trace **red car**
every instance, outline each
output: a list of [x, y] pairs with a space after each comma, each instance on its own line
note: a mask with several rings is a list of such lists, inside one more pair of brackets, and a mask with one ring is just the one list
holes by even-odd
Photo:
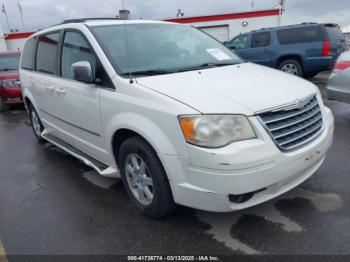
[[19, 104], [23, 104], [22, 93], [19, 78], [19, 71], [20, 52], [7, 52], [5, 53], [0, 53], [0, 113], [6, 110], [12, 105]]

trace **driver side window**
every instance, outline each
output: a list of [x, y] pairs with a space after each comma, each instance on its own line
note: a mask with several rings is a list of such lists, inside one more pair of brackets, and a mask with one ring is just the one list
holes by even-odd
[[229, 48], [232, 48], [237, 50], [240, 49], [244, 49], [248, 47], [248, 35], [243, 35], [235, 38], [228, 44]]
[[95, 74], [96, 70], [96, 59], [92, 51], [89, 46], [86, 42], [84, 38], [78, 33], [74, 32], [66, 32], [64, 39], [62, 53], [61, 73], [62, 77], [74, 80], [74, 77], [71, 68], [72, 64], [81, 61], [88, 61], [91, 65], [92, 69]]
[[63, 44], [61, 63], [61, 76], [65, 78], [75, 80], [72, 70], [72, 65], [77, 62], [86, 61], [90, 63], [92, 68], [93, 73], [96, 79], [95, 84], [99, 86], [113, 88], [113, 85], [107, 74], [97, 58], [95, 54], [85, 39], [79, 32], [69, 31], [65, 33]]

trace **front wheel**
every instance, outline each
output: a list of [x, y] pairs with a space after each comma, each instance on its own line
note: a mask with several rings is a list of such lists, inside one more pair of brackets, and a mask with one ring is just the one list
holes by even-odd
[[40, 143], [44, 142], [43, 138], [41, 136], [42, 131], [43, 133], [44, 128], [38, 115], [36, 111], [32, 105], [29, 105], [28, 109], [31, 122], [31, 125], [35, 136]]
[[296, 76], [303, 77], [303, 69], [299, 61], [294, 59], [289, 59], [284, 61], [283, 61], [279, 64], [278, 69], [289, 74], [295, 75]]
[[175, 206], [170, 187], [165, 171], [154, 149], [145, 141], [139, 137], [131, 137], [122, 144], [119, 154], [119, 163], [123, 184], [133, 204], [145, 215], [150, 217], [159, 218], [168, 214], [174, 210]]

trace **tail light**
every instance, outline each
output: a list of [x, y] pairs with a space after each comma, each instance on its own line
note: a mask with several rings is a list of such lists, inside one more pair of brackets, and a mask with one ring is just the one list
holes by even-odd
[[350, 61], [342, 61], [340, 62], [339, 62], [336, 64], [333, 72], [336, 73], [338, 73], [349, 68], [350, 68]]
[[331, 51], [331, 42], [329, 41], [324, 41], [323, 44], [322, 52], [322, 56], [329, 56]]

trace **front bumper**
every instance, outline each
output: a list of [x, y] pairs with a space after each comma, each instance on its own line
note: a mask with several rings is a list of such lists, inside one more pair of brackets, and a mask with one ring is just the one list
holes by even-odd
[[0, 99], [6, 104], [22, 104], [23, 102], [22, 91], [20, 87], [8, 88], [0, 87]]
[[[238, 142], [221, 149], [201, 149], [190, 146], [191, 159], [182, 159], [175, 156], [159, 155], [168, 174], [175, 202], [179, 204], [199, 209], [216, 212], [228, 212], [253, 206], [271, 199], [292, 189], [314, 174], [324, 161], [326, 153], [332, 143], [334, 130], [333, 124], [334, 120], [332, 114], [329, 109], [324, 109], [324, 129], [320, 136], [309, 144], [295, 151], [286, 153], [281, 152], [258, 123], [254, 123], [261, 139]], [[246, 202], [239, 204], [229, 200], [229, 195], [239, 195], [259, 191]]]
[[332, 100], [336, 100], [341, 102], [348, 103], [350, 104], [350, 90], [343, 90], [340, 88], [336, 88], [328, 87], [326, 90], [327, 95], [328, 99]]
[[347, 103], [350, 103], [350, 88], [349, 84], [350, 80], [350, 69], [348, 69], [343, 71], [336, 74], [332, 74], [328, 80], [328, 84], [326, 88], [327, 97], [330, 99], [339, 101]]

